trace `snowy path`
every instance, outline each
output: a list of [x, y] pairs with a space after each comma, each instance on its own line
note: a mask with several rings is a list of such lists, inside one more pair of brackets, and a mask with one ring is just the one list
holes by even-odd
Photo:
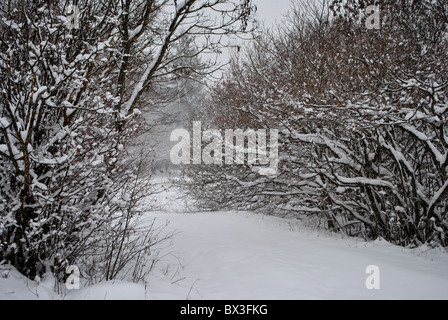
[[[148, 297], [165, 299], [174, 298], [184, 299], [188, 297], [194, 299], [448, 299], [448, 257], [447, 253], [420, 249], [416, 252], [391, 245], [381, 240], [367, 244], [363, 241], [329, 235], [320, 235], [316, 232], [278, 218], [262, 216], [249, 213], [223, 212], [217, 213], [183, 214], [158, 214], [159, 219], [167, 219], [171, 222], [170, 227], [180, 231], [171, 250], [179, 256], [184, 267], [180, 275], [186, 278], [178, 285], [178, 289], [165, 296], [164, 292], [170, 291], [161, 283], [154, 285]], [[377, 265], [380, 270], [380, 290], [367, 290], [365, 283], [368, 276], [365, 272], [368, 265]]]
[[[177, 230], [178, 234], [173, 239], [173, 243], [162, 251], [165, 256], [150, 276], [148, 286], [118, 281], [99, 284], [68, 292], [64, 299], [273, 299], [448, 299], [448, 253], [441, 250], [431, 250], [420, 248], [414, 251], [391, 245], [382, 240], [370, 243], [326, 232], [319, 232], [303, 226], [300, 222], [243, 212], [183, 213], [185, 202], [176, 198], [176, 194], [171, 187], [168, 193], [160, 193], [161, 211], [146, 215], [149, 220], [156, 218], [157, 223], [164, 224], [169, 221], [166, 231]], [[0, 299], [62, 299], [52, 291], [52, 280], [45, 280], [39, 285], [26, 280], [13, 270], [7, 278], [0, 277]], [[378, 266], [380, 273], [380, 290], [370, 290], [366, 289], [366, 268], [370, 265]]]

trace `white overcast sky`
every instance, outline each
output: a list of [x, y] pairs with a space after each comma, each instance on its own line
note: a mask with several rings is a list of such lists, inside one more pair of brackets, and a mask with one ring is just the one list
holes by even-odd
[[[283, 15], [287, 13], [291, 6], [291, 0], [253, 0], [253, 4], [257, 6], [257, 12], [255, 18], [266, 27], [272, 27], [275, 23], [279, 23], [284, 19]], [[220, 55], [219, 54], [218, 60], [223, 64], [229, 61], [232, 54], [230, 50], [224, 49]], [[240, 46], [246, 44], [240, 40], [231, 40], [231, 44]], [[220, 78], [222, 74], [221, 70], [214, 73], [214, 77]]]
[[256, 17], [261, 21], [265, 22], [266, 26], [272, 26], [276, 20], [279, 22], [282, 20], [282, 14], [285, 14], [290, 8], [291, 0], [253, 0], [253, 2], [258, 8]]

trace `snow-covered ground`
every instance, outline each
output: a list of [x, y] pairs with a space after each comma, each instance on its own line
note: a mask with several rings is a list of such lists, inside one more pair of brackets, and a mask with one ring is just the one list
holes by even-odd
[[[148, 214], [148, 219], [157, 218], [158, 223], [170, 222], [166, 230], [178, 230], [171, 245], [162, 250], [165, 256], [150, 277], [146, 285], [115, 281], [69, 291], [63, 298], [53, 292], [53, 280], [44, 278], [40, 284], [26, 280], [14, 270], [0, 272], [8, 277], [0, 277], [0, 299], [205, 299], [448, 299], [448, 255], [447, 251], [422, 248], [411, 250], [395, 246], [380, 240], [369, 243], [360, 240], [315, 230], [304, 226], [301, 222], [243, 212], [179, 213], [182, 202], [173, 198], [173, 194], [160, 194], [165, 204], [164, 211]], [[372, 264], [379, 268], [380, 289], [366, 289], [366, 280], [369, 276], [365, 269]]]

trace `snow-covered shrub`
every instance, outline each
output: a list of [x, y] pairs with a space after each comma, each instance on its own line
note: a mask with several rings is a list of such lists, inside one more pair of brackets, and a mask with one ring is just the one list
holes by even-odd
[[448, 10], [446, 3], [429, 1], [380, 1], [383, 20], [380, 30], [367, 30], [362, 15], [368, 1], [336, 2], [312, 9], [309, 2], [297, 1], [288, 24], [258, 38], [245, 57], [234, 62], [231, 72], [214, 89], [210, 106], [220, 106], [209, 109], [213, 128], [253, 127], [276, 128], [280, 131], [279, 164], [278, 175], [270, 177], [256, 177], [249, 166], [190, 166], [191, 192], [204, 205], [263, 210], [270, 214], [290, 215], [304, 213], [322, 215], [330, 228], [370, 239], [380, 237], [401, 245], [419, 245], [423, 243], [446, 246], [448, 226], [448, 58], [447, 54]]
[[[147, 131], [149, 125], [139, 118], [140, 110], [154, 106], [163, 85], [181, 71], [207, 73], [214, 64], [185, 65], [174, 45], [186, 36], [207, 36], [240, 33], [248, 24], [251, 11], [250, 0], [230, 2], [223, 6], [220, 1], [159, 1], [137, 0], [115, 1], [81, 0], [75, 2], [79, 10], [75, 10], [71, 0], [50, 1], [40, 0], [12, 0], [0, 2], [0, 262], [8, 261], [24, 274], [32, 278], [45, 272], [50, 267], [57, 278], [64, 277], [67, 264], [93, 265], [97, 271], [81, 270], [93, 279], [113, 279], [130, 259], [148, 252], [154, 242], [160, 241], [150, 229], [137, 230], [136, 219], [140, 215], [139, 203], [142, 198], [151, 194], [146, 181], [149, 177], [142, 175], [142, 159], [128, 154], [137, 137]], [[219, 48], [222, 37], [215, 40], [195, 42], [193, 56]], [[219, 22], [202, 13], [218, 6], [224, 14]], [[144, 234], [136, 239], [134, 232]]]

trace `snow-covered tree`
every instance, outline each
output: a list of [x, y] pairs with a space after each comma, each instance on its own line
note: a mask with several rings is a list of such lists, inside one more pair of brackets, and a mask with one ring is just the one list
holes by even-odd
[[127, 150], [137, 136], [147, 131], [148, 125], [139, 119], [140, 110], [157, 99], [156, 89], [177, 70], [188, 69], [200, 72], [212, 66], [184, 65], [174, 49], [176, 43], [189, 36], [202, 39], [194, 49], [198, 53], [216, 50], [220, 46], [223, 36], [243, 32], [248, 25], [251, 11], [250, 1], [152, 0], [129, 0], [113, 1], [81, 0], [77, 1], [9, 0], [0, 4], [0, 206], [0, 261], [8, 261], [29, 277], [51, 270], [59, 277], [64, 274], [66, 265], [83, 264], [83, 272], [93, 279], [113, 279], [130, 258], [148, 252], [154, 241], [135, 242], [130, 234], [142, 209], [138, 202], [148, 193], [147, 183], [140, 175], [143, 158], [130, 157]]
[[448, 226], [448, 180], [447, 57], [448, 6], [441, 1], [381, 1], [381, 29], [367, 29], [365, 23], [369, 1], [324, 1], [320, 6], [308, 1], [297, 1], [288, 23], [276, 32], [270, 32], [260, 37], [248, 51], [247, 58], [236, 62], [226, 79], [215, 88], [214, 105], [220, 105], [221, 111], [213, 117], [215, 126], [278, 128], [280, 132], [280, 161], [277, 175], [270, 177], [258, 177], [249, 166], [192, 167], [192, 194], [200, 195], [199, 200], [211, 206], [225, 206], [229, 204], [239, 208], [259, 208], [271, 214], [288, 214], [307, 213], [323, 217], [328, 227], [370, 239], [380, 237], [401, 245], [419, 245], [423, 243], [446, 246]]

